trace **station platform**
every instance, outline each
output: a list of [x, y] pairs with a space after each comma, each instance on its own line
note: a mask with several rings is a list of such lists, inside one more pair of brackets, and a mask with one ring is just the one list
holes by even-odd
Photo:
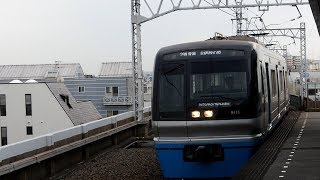
[[265, 180], [285, 179], [292, 180], [311, 180], [320, 179], [320, 112], [302, 112], [283, 145], [280, 149], [280, 151], [271, 165], [266, 172], [263, 178]]

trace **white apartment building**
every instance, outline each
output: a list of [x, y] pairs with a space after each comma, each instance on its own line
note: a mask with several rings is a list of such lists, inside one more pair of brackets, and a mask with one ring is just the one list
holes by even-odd
[[22, 83], [15, 80], [16, 83], [12, 83], [0, 84], [0, 108], [1, 146], [21, 141], [26, 139], [35, 137], [68, 128], [102, 118], [94, 106], [91, 102], [77, 102], [63, 83], [38, 83], [35, 81], [29, 81], [29, 83]]

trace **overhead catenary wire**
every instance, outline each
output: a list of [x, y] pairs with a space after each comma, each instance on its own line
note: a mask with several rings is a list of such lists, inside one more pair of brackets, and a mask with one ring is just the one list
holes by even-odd
[[[232, 14], [227, 12], [226, 11], [219, 8], [217, 9], [231, 16], [236, 17]], [[203, 1], [211, 5], [211, 6], [215, 5], [213, 3], [209, 2], [206, 0]], [[221, 3], [226, 6], [226, 4], [224, 4], [221, 0], [220, 4]], [[233, 9], [229, 8], [227, 8], [231, 10]]]

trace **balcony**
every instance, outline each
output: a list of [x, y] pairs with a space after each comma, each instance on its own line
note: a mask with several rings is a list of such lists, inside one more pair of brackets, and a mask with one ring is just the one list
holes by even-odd
[[133, 104], [132, 97], [130, 96], [105, 96], [103, 99], [103, 105], [131, 105]]

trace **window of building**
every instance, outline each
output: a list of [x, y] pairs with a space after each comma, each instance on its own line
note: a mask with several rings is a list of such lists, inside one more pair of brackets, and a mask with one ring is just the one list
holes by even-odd
[[85, 87], [83, 86], [79, 86], [78, 89], [79, 94], [80, 93], [84, 93], [85, 91]]
[[26, 129], [27, 135], [33, 135], [33, 130], [32, 126], [27, 126]]
[[116, 115], [118, 114], [118, 111], [112, 111], [113, 113], [111, 114]]
[[56, 78], [58, 76], [58, 72], [53, 70], [54, 71], [48, 71], [46, 77], [49, 78]]
[[106, 95], [109, 96], [118, 96], [118, 87], [106, 87]]
[[107, 94], [111, 94], [112, 92], [112, 91], [111, 87], [106, 87], [105, 92]]
[[109, 117], [113, 115], [113, 112], [111, 111], [107, 111], [107, 117]]
[[32, 107], [31, 94], [25, 94], [25, 98], [26, 112], [26, 116], [32, 116]]
[[108, 109], [107, 113], [107, 117], [113, 116], [119, 114], [119, 111], [117, 110], [111, 110], [109, 111]]
[[316, 90], [314, 89], [308, 89], [308, 95], [315, 95], [316, 94]]
[[273, 97], [277, 95], [277, 87], [276, 78], [276, 74], [275, 70], [271, 70], [271, 74], [272, 86], [272, 95]]
[[2, 146], [7, 145], [7, 127], [1, 127], [1, 142]]
[[69, 108], [73, 108], [72, 107], [69, 100], [69, 96], [64, 94], [60, 94], [60, 96], [65, 103], [66, 101], [66, 103]]
[[112, 95], [114, 96], [118, 96], [118, 87], [112, 87]]
[[6, 95], [4, 94], [0, 94], [0, 116], [6, 116]]

